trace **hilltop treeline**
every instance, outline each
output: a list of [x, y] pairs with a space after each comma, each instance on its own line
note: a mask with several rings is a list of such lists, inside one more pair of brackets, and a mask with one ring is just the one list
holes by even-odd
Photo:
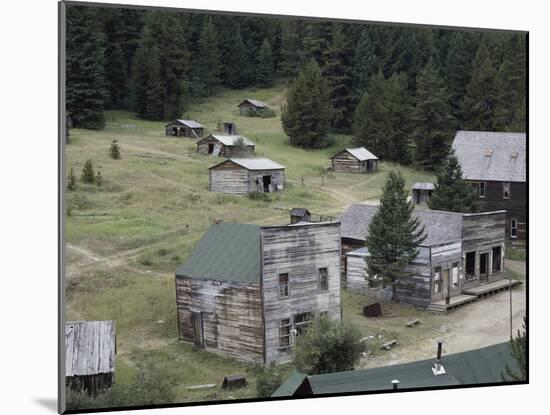
[[414, 143], [416, 157], [427, 167], [435, 163], [436, 149], [451, 132], [457, 129], [500, 130], [525, 130], [526, 70], [526, 34], [447, 30], [250, 17], [227, 16], [73, 6], [67, 6], [67, 108], [73, 115], [75, 125], [84, 128], [103, 128], [103, 109], [131, 109], [144, 119], [163, 120], [181, 116], [192, 98], [210, 96], [220, 87], [236, 88], [269, 86], [276, 78], [295, 79], [311, 60], [317, 63], [328, 85], [331, 108], [329, 125], [332, 131], [353, 132], [358, 144], [365, 144], [384, 157], [403, 162], [410, 161], [411, 153], [402, 149]]

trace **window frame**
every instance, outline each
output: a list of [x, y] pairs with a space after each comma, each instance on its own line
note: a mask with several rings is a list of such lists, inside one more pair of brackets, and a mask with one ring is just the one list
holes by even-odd
[[505, 200], [509, 200], [511, 197], [511, 183], [509, 182], [503, 182], [503, 199]]
[[321, 292], [327, 292], [329, 289], [329, 278], [328, 267], [320, 267], [322, 268], [318, 268], [318, 291]]
[[479, 184], [478, 194], [480, 199], [485, 199], [486, 197], [486, 182], [484, 181], [480, 181]]
[[[285, 319], [281, 319], [279, 322], [279, 348], [284, 349], [292, 347], [292, 322], [290, 318]], [[287, 339], [284, 342], [283, 339]]]
[[[289, 273], [282, 273], [278, 274], [278, 297], [279, 299], [283, 299], [290, 298], [290, 277]], [[281, 282], [281, 277], [283, 277], [286, 276], [286, 284], [282, 285]], [[286, 294], [283, 294], [283, 288], [286, 289]]]
[[[511, 218], [510, 221], [510, 238], [513, 239], [517, 239], [518, 237], [518, 222], [517, 218]], [[515, 227], [514, 225], [515, 222]]]
[[[302, 335], [304, 330], [310, 325], [313, 323], [314, 315], [314, 313], [310, 311], [310, 312], [299, 313], [294, 315], [293, 318], [294, 324], [294, 328], [296, 331], [296, 336]], [[298, 322], [297, 319], [299, 317], [303, 317], [303, 320], [302, 320]]]

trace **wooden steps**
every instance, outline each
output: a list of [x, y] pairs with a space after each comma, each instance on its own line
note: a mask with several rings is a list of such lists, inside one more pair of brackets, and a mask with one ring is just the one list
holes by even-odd
[[467, 295], [463, 294], [461, 295], [453, 296], [450, 300], [450, 304], [446, 304], [445, 300], [441, 300], [433, 303], [428, 306], [428, 310], [440, 312], [446, 312], [466, 304], [477, 300], [477, 296], [473, 295]]

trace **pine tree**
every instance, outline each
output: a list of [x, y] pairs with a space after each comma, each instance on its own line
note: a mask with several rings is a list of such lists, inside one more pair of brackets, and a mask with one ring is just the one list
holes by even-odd
[[290, 143], [295, 146], [306, 148], [320, 148], [329, 145], [327, 134], [330, 122], [330, 113], [329, 88], [326, 80], [322, 76], [319, 66], [313, 59], [304, 68], [300, 75], [289, 88], [286, 102], [282, 109], [281, 117], [285, 133], [290, 137]]
[[327, 79], [330, 90], [330, 99], [332, 108], [331, 115], [331, 125], [333, 130], [341, 132], [349, 132], [351, 128], [353, 113], [356, 107], [357, 99], [353, 91], [353, 79], [351, 75], [351, 64], [350, 59], [351, 51], [340, 26], [335, 24], [332, 31], [332, 38], [329, 46], [325, 53], [325, 65], [322, 72], [324, 77]]
[[528, 368], [527, 361], [527, 353], [528, 351], [527, 338], [526, 317], [524, 316], [523, 320], [522, 331], [518, 329], [516, 337], [510, 341], [510, 348], [512, 357], [515, 359], [517, 368], [519, 373], [513, 370], [506, 364], [505, 371], [502, 375], [501, 374], [503, 381], [523, 381], [527, 380], [527, 372]]
[[414, 137], [416, 144], [416, 161], [427, 170], [436, 170], [442, 162], [442, 155], [447, 154], [453, 129], [453, 124], [450, 112], [448, 94], [443, 81], [436, 68], [432, 58], [418, 76], [417, 81], [416, 103], [413, 116], [416, 126]]
[[428, 201], [428, 205], [430, 209], [454, 212], [469, 213], [477, 211], [474, 200], [474, 193], [471, 185], [464, 180], [462, 170], [460, 164], [452, 149], [445, 161], [441, 166], [437, 173], [435, 187]]
[[240, 30], [240, 26], [237, 26], [236, 32], [235, 34], [225, 61], [225, 75], [228, 86], [235, 88], [242, 88], [247, 86], [248, 82], [247, 78], [248, 76], [247, 72], [250, 68], [247, 68], [249, 58], [247, 52]]
[[406, 75], [394, 73], [389, 79], [385, 81], [385, 88], [384, 97], [386, 101], [385, 106], [387, 110], [387, 120], [389, 129], [385, 136], [387, 142], [385, 158], [403, 164], [407, 164], [411, 162], [411, 157], [409, 147], [409, 138], [412, 132], [413, 126], [411, 122], [413, 107], [408, 91], [408, 81]]
[[156, 50], [150, 50], [148, 56], [148, 61], [146, 65], [147, 74], [148, 74], [147, 78], [145, 96], [145, 104], [143, 118], [154, 121], [158, 121], [163, 119], [164, 111], [163, 112], [164, 102], [163, 85], [162, 85], [160, 61]]
[[81, 178], [82, 182], [87, 183], [94, 183], [95, 177], [95, 172], [93, 166], [92, 160], [88, 159], [85, 163], [82, 171]]
[[462, 106], [462, 111], [464, 119], [464, 127], [471, 130], [492, 131], [496, 128], [495, 119], [495, 108], [497, 105], [499, 93], [498, 89], [497, 72], [497, 65], [490, 53], [490, 38], [487, 34], [483, 34], [473, 63], [471, 79], [466, 89], [466, 94]]
[[77, 186], [76, 179], [75, 175], [74, 174], [73, 168], [71, 168], [68, 175], [67, 182], [67, 186], [68, 190], [75, 190]]
[[368, 82], [371, 77], [376, 74], [377, 68], [377, 58], [375, 52], [374, 43], [371, 37], [370, 30], [366, 29], [362, 31], [355, 53], [353, 71], [352, 69], [354, 90], [357, 95], [361, 96], [368, 91]]
[[115, 139], [114, 139], [111, 144], [110, 147], [110, 157], [117, 160], [121, 158], [120, 147], [117, 140]]
[[330, 25], [330, 23], [308, 23], [305, 24], [305, 31], [303, 39], [303, 51], [305, 60], [308, 61], [312, 60], [316, 61], [319, 66], [323, 66], [324, 62], [324, 52], [327, 46], [327, 29]]
[[391, 286], [394, 301], [399, 303], [398, 292], [399, 286], [407, 286], [407, 280], [412, 274], [404, 269], [406, 265], [417, 257], [419, 244], [425, 239], [424, 228], [420, 226], [419, 218], [413, 216], [413, 204], [407, 201], [408, 192], [405, 188], [405, 181], [400, 172], [390, 171], [384, 186], [378, 209], [374, 215], [369, 226], [369, 234], [366, 244], [369, 254], [366, 258], [368, 279], [370, 284], [374, 285]]
[[90, 7], [68, 6], [67, 10], [66, 73], [66, 108], [72, 115], [74, 127], [80, 128], [101, 129], [105, 124], [103, 109], [107, 95], [104, 79], [104, 64], [105, 38], [100, 26], [100, 9]]
[[256, 72], [256, 82], [259, 86], [266, 87], [270, 86], [272, 84], [274, 76], [274, 66], [272, 50], [269, 41], [265, 39], [262, 44], [259, 51]]
[[298, 24], [293, 21], [286, 21], [286, 20], [281, 23], [281, 60], [279, 65], [281, 74], [284, 78], [291, 79], [295, 77], [298, 73], [303, 64], [303, 59], [301, 40], [298, 33]]
[[211, 95], [214, 89], [220, 82], [220, 78], [222, 70], [216, 28], [213, 24], [211, 19], [207, 19], [202, 29], [198, 44], [198, 48], [200, 52], [197, 58], [196, 65], [193, 66], [197, 81], [200, 83], [200, 88], [204, 90], [205, 95]]

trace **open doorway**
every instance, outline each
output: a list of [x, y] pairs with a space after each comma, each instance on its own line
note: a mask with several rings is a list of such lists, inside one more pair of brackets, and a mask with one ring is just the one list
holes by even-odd
[[492, 273], [496, 273], [502, 271], [502, 249], [499, 245], [499, 247], [493, 247], [492, 250]]
[[466, 253], [465, 264], [465, 276], [466, 280], [472, 280], [476, 278], [475, 273], [475, 268], [476, 252], [474, 251], [472, 252], [468, 252]]
[[272, 176], [270, 175], [264, 175], [262, 178], [263, 187], [263, 191], [266, 192], [270, 192], [270, 190], [272, 182]]
[[488, 278], [489, 268], [488, 258], [489, 260], [489, 253], [482, 253], [479, 255], [480, 261], [480, 280], [485, 280], [485, 282]]
[[191, 315], [193, 331], [193, 339], [195, 346], [202, 348], [204, 347], [203, 325], [202, 316], [201, 312], [192, 312]]
[[213, 143], [209, 143], [208, 146], [208, 154], [212, 154], [214, 150], [214, 145]]

